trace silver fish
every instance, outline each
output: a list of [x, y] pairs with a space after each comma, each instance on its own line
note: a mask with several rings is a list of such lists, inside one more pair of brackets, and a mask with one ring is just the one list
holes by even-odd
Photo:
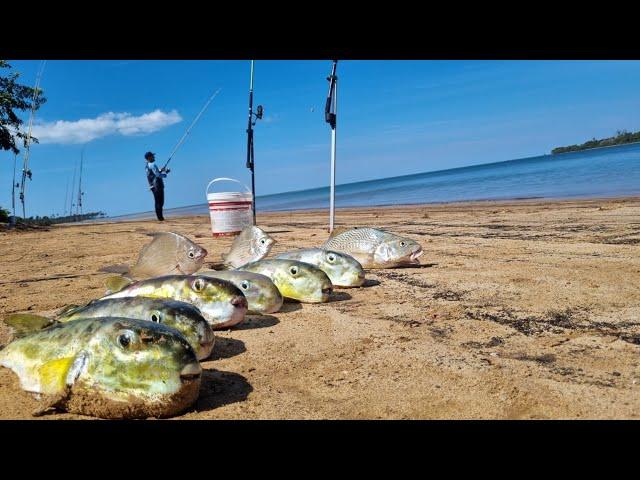
[[359, 261], [364, 268], [392, 268], [398, 266], [419, 265], [418, 257], [423, 253], [422, 247], [416, 242], [408, 238], [399, 236], [379, 229], [365, 227], [363, 228], [354, 228], [339, 232], [335, 231], [329, 239], [324, 243], [323, 248], [346, 253]]
[[100, 271], [123, 274], [130, 278], [143, 279], [158, 276], [180, 274], [188, 275], [194, 273], [201, 267], [208, 252], [185, 236], [171, 232], [161, 232], [148, 235], [154, 237], [152, 241], [143, 247], [139, 254], [136, 264], [131, 267], [124, 265], [118, 265], [103, 267]]
[[231, 269], [240, 267], [248, 263], [260, 260], [267, 256], [272, 247], [275, 243], [275, 240], [257, 226], [246, 226], [235, 239], [230, 249], [229, 253], [224, 256], [224, 263], [227, 268]]

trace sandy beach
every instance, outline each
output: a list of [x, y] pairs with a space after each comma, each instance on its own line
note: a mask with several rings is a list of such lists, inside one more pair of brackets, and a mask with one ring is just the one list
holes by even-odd
[[[238, 328], [218, 333], [213, 357], [202, 364], [205, 370], [199, 401], [179, 419], [501, 419], [640, 418], [640, 198], [602, 200], [487, 202], [337, 210], [337, 225], [378, 227], [419, 240], [425, 250], [421, 267], [368, 271], [365, 288], [337, 290], [328, 304], [286, 304], [280, 313], [250, 318]], [[50, 313], [69, 304], [78, 304], [102, 296], [106, 274], [97, 271], [101, 266], [134, 262], [139, 250], [149, 239], [146, 232], [175, 231], [194, 239], [209, 251], [208, 262], [217, 262], [232, 240], [212, 238], [208, 216], [170, 218], [165, 222], [146, 221], [58, 226], [40, 230], [0, 232], [0, 316], [13, 312]], [[325, 211], [258, 214], [258, 223], [278, 241], [271, 253], [320, 245], [327, 237]], [[29, 419], [38, 402], [20, 389], [14, 373], [0, 367], [0, 419]], [[10, 341], [9, 329], [1, 325], [0, 345]], [[41, 419], [90, 418], [56, 413]]]

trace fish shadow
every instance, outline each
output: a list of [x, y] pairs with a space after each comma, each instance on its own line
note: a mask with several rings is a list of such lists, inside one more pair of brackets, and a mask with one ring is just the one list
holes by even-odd
[[210, 361], [229, 358], [239, 355], [247, 351], [244, 342], [240, 340], [231, 338], [216, 336], [216, 338], [212, 353], [205, 361]]
[[203, 370], [201, 384], [200, 394], [195, 406], [196, 411], [203, 411], [212, 410], [227, 405], [244, 401], [254, 389], [244, 376], [233, 372], [211, 369], [213, 370]]
[[353, 297], [349, 294], [343, 291], [335, 291], [333, 292], [332, 292], [329, 298], [329, 303], [339, 301], [351, 300]]
[[382, 283], [378, 280], [372, 279], [366, 279], [362, 286], [360, 287], [365, 288], [372, 287], [380, 285]]
[[426, 264], [408, 265], [404, 265], [395, 267], [393, 268], [402, 269], [415, 269], [430, 268], [438, 265], [438, 263], [424, 263]]
[[275, 317], [271, 315], [255, 315], [251, 314], [246, 316], [244, 321], [234, 327], [234, 330], [244, 330], [271, 327], [281, 322]]
[[299, 302], [295, 300], [289, 299], [285, 299], [285, 301], [279, 311], [279, 313], [288, 313], [300, 310], [303, 308], [301, 302]]
[[290, 230], [281, 230], [267, 231], [266, 230], [264, 231], [269, 234], [284, 233], [288, 233], [292, 231]]

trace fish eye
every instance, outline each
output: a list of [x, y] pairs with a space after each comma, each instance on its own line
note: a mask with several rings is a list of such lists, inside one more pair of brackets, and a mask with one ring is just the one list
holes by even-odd
[[199, 292], [203, 290], [205, 286], [205, 282], [204, 279], [200, 278], [197, 278], [193, 283], [193, 289], [197, 292]]
[[241, 284], [242, 289], [247, 290], [249, 287], [249, 285], [247, 281], [243, 281]]
[[117, 337], [117, 341], [120, 346], [125, 349], [127, 349], [135, 339], [135, 336], [133, 332], [129, 331], [124, 331], [120, 333], [119, 333]]
[[406, 242], [402, 241], [400, 242], [400, 246], [404, 247], [406, 244]]
[[328, 261], [330, 262], [334, 262], [336, 258], [334, 254], [329, 254], [328, 257]]
[[263, 246], [266, 242], [266, 239], [262, 238], [260, 241], [262, 245], [263, 243]]
[[160, 323], [161, 319], [161, 316], [159, 312], [153, 312], [151, 316], [151, 321], [156, 323]]
[[191, 250], [191, 251], [188, 252], [188, 257], [193, 259], [195, 256], [195, 252]]
[[291, 266], [290, 269], [290, 273], [295, 276], [298, 272], [298, 267], [296, 266]]

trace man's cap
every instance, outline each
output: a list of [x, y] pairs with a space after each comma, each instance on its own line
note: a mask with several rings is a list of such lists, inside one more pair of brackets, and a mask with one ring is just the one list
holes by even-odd
[[152, 152], [149, 151], [145, 153], [144, 157], [145, 159], [154, 158], [155, 156], [156, 155]]

